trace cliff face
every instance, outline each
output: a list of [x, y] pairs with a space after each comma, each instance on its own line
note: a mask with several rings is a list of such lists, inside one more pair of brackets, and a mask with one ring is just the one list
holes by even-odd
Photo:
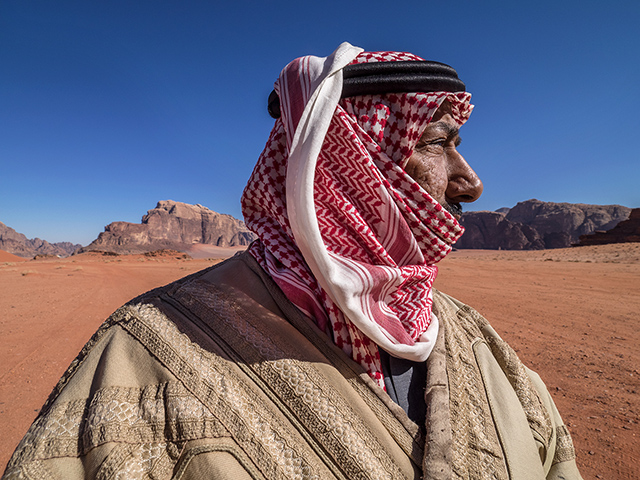
[[122, 253], [140, 253], [161, 249], [183, 250], [194, 244], [207, 244], [222, 247], [244, 246], [252, 242], [256, 237], [242, 222], [229, 215], [217, 213], [201, 205], [193, 205], [169, 200], [159, 202], [155, 208], [147, 212], [140, 224], [125, 222], [114, 222], [106, 226], [104, 231], [89, 245], [78, 252], [101, 250]]
[[580, 236], [578, 245], [595, 245], [617, 243], [640, 242], [640, 207], [632, 210], [628, 219], [621, 222], [611, 229], [607, 231], [598, 231], [594, 233]]
[[629, 217], [631, 208], [615, 205], [604, 206], [594, 205], [544, 202], [534, 199], [518, 203], [515, 207], [494, 212], [470, 212], [462, 214], [461, 223], [466, 230], [463, 236], [456, 244], [457, 248], [526, 250], [568, 247], [576, 243], [581, 235], [590, 234], [597, 230], [608, 230]]
[[15, 255], [25, 258], [32, 258], [37, 255], [55, 255], [65, 257], [70, 255], [79, 248], [81, 248], [81, 245], [68, 242], [50, 243], [39, 238], [29, 239], [23, 234], [17, 232], [0, 221], [0, 249]]
[[506, 219], [506, 213], [481, 211], [464, 213], [461, 219], [461, 223], [465, 228], [465, 232], [455, 245], [456, 248], [467, 249], [503, 249], [508, 250], [541, 249], [545, 248], [544, 242], [536, 230], [526, 225], [512, 222]]

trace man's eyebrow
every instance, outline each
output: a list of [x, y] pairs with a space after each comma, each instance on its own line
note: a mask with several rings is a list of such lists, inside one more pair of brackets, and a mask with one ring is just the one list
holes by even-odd
[[440, 130], [444, 133], [449, 137], [453, 137], [458, 135], [459, 131], [459, 128], [448, 123], [439, 121], [432, 124], [432, 125], [435, 129]]

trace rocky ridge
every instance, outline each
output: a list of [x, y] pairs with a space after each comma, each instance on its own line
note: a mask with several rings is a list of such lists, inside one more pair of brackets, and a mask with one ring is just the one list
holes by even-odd
[[534, 250], [569, 247], [578, 242], [580, 236], [590, 234], [598, 230], [608, 230], [630, 217], [631, 209], [620, 205], [596, 205], [544, 202], [534, 199], [519, 203], [511, 209], [502, 208], [494, 212], [487, 211], [467, 212], [462, 215], [461, 223], [465, 228], [465, 233], [456, 244], [455, 248], [468, 249]]
[[38, 255], [53, 255], [63, 257], [70, 256], [73, 252], [82, 247], [82, 245], [65, 242], [50, 243], [39, 238], [29, 239], [23, 234], [17, 232], [0, 221], [0, 249], [20, 257], [27, 258], [32, 258]]
[[579, 246], [596, 245], [619, 243], [640, 242], [640, 208], [636, 208], [631, 211], [628, 219], [621, 222], [611, 229], [607, 231], [597, 231], [591, 234], [579, 236]]
[[229, 215], [217, 213], [199, 204], [194, 205], [168, 200], [158, 202], [156, 207], [143, 216], [140, 224], [118, 221], [107, 225], [104, 231], [89, 245], [80, 249], [78, 253], [90, 251], [106, 251], [124, 254], [134, 254], [163, 249], [186, 251], [195, 244], [206, 244], [221, 247], [235, 247], [249, 245], [256, 237], [241, 221]]

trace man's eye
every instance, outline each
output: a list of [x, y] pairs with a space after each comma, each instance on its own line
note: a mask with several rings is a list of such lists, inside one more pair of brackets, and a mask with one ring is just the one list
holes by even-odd
[[421, 140], [416, 144], [416, 148], [419, 149], [427, 148], [431, 146], [433, 146], [444, 147], [446, 143], [446, 139], [436, 139], [434, 140]]
[[432, 140], [425, 142], [424, 143], [425, 146], [436, 146], [444, 148], [444, 147], [446, 143], [446, 139], [434, 139], [436, 140]]

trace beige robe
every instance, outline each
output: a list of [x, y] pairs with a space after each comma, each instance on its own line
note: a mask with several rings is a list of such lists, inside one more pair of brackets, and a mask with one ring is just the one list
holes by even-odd
[[405, 479], [424, 478], [508, 479], [579, 478], [571, 439], [539, 377], [527, 369], [477, 312], [436, 291], [434, 307], [442, 325], [436, 346], [429, 360], [425, 397], [427, 404], [426, 442], [417, 426], [375, 383], [286, 299], [278, 288], [249, 255], [245, 254], [139, 297], [115, 312], [98, 330], [66, 372], [14, 454], [2, 478], [193, 479]]

